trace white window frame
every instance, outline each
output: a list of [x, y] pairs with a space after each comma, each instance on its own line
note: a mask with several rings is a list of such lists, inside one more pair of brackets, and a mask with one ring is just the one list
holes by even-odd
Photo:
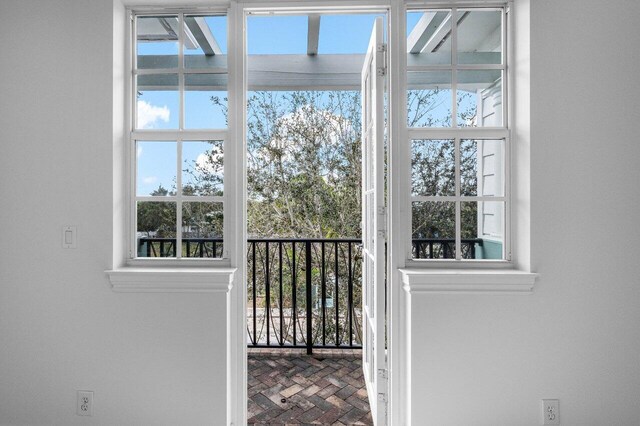
[[[439, 3], [407, 2], [404, 12], [405, 23], [408, 12], [435, 9], [451, 9], [453, 16], [457, 18], [458, 10], [480, 9], [500, 9], [502, 13], [502, 64], [457, 64], [457, 19], [452, 19], [451, 42], [451, 64], [443, 65], [407, 65], [407, 53], [406, 48], [402, 50], [401, 76], [404, 113], [405, 142], [407, 146], [403, 151], [407, 154], [403, 189], [405, 193], [403, 198], [408, 205], [405, 216], [408, 226], [405, 234], [405, 266], [409, 268], [511, 268], [513, 264], [511, 232], [511, 156], [512, 108], [510, 84], [513, 80], [510, 62], [512, 57], [513, 31], [511, 2], [471, 2], [467, 4], [459, 2]], [[451, 128], [408, 127], [406, 119], [407, 111], [408, 72], [437, 70], [502, 70], [502, 127], [457, 127], [457, 107], [456, 72], [452, 72], [451, 93], [452, 97]], [[414, 259], [412, 252], [412, 202], [443, 201], [456, 202], [455, 251], [456, 259]], [[505, 203], [503, 231], [504, 245], [504, 259], [461, 259], [461, 231], [460, 202], [492, 201]], [[504, 196], [460, 196], [460, 140], [504, 140]], [[413, 140], [430, 140], [455, 140], [455, 196], [412, 196], [411, 191], [411, 144]]]
[[[228, 67], [186, 68], [184, 62], [184, 16], [193, 14], [227, 16], [227, 34], [231, 34], [229, 12], [227, 7], [188, 9], [128, 9], [129, 26], [127, 59], [128, 79], [127, 144], [128, 167], [127, 176], [127, 199], [129, 203], [127, 218], [127, 256], [126, 263], [131, 266], [173, 266], [177, 265], [192, 266], [228, 267], [230, 263], [230, 246], [233, 242], [230, 219], [234, 213], [234, 206], [232, 193], [234, 176], [228, 172], [232, 169], [229, 164], [233, 160], [228, 154], [230, 129], [203, 129], [193, 130], [184, 128], [185, 114], [184, 90], [185, 74], [229, 74]], [[182, 202], [214, 202], [223, 204], [223, 250], [221, 258], [182, 257], [180, 248], [182, 247]], [[177, 74], [179, 83], [178, 90], [179, 100], [178, 105], [179, 123], [177, 129], [136, 129], [137, 115], [137, 75]], [[223, 196], [182, 196], [182, 149], [183, 141], [223, 141]], [[159, 257], [155, 258], [137, 257], [137, 201], [176, 202], [176, 257]], [[136, 18], [148, 16], [164, 16], [179, 17], [178, 48], [178, 68], [161, 68], [137, 69], [137, 41]], [[136, 152], [136, 143], [145, 141], [164, 142], [176, 142], [176, 184], [177, 190], [175, 196], [136, 196], [137, 165]], [[231, 84], [227, 83], [228, 102], [231, 106]], [[232, 109], [228, 108], [228, 122], [232, 123]], [[231, 49], [227, 48], [227, 62], [233, 55]]]
[[[390, 402], [389, 409], [390, 424], [401, 425], [411, 421], [410, 361], [406, 357], [410, 332], [406, 327], [411, 299], [406, 295], [417, 290], [458, 293], [462, 290], [506, 291], [494, 285], [481, 289], [489, 274], [492, 281], [513, 282], [518, 274], [513, 270], [476, 272], [481, 267], [506, 268], [513, 266], [510, 261], [461, 262], [457, 261], [438, 261], [430, 262], [407, 260], [411, 253], [411, 218], [411, 185], [410, 151], [406, 115], [406, 8], [419, 9], [436, 7], [511, 6], [512, 0], [499, 3], [481, 0], [439, 2], [435, 0], [319, 0], [312, 5], [302, 0], [250, 0], [242, 1], [210, 0], [225, 8], [168, 9], [139, 7], [126, 10], [129, 17], [133, 11], [152, 14], [201, 13], [225, 12], [228, 18], [228, 124], [224, 148], [224, 244], [230, 260], [205, 260], [197, 265], [226, 266], [230, 268], [183, 268], [186, 259], [130, 259], [124, 263], [145, 267], [121, 268], [121, 259], [128, 259], [136, 233], [131, 224], [131, 211], [125, 203], [131, 204], [135, 188], [131, 184], [135, 170], [131, 165], [136, 155], [126, 145], [124, 155], [125, 165], [119, 175], [125, 174], [124, 197], [118, 197], [116, 203], [124, 202], [126, 224], [115, 233], [117, 246], [125, 249], [124, 256], [117, 252], [113, 270], [107, 271], [115, 291], [216, 291], [227, 295], [227, 424], [246, 424], [246, 288], [245, 284], [246, 261], [246, 206], [244, 158], [246, 124], [244, 90], [247, 68], [244, 26], [245, 13], [253, 8], [297, 8], [306, 10], [324, 7], [332, 9], [378, 6], [389, 8], [389, 143], [388, 270], [388, 309], [391, 320], [388, 325]], [[124, 144], [131, 143], [132, 113], [135, 107], [131, 77], [134, 37], [131, 33], [132, 25], [125, 25], [127, 33], [124, 83], [126, 87]], [[508, 49], [502, 53], [513, 59], [513, 17], [511, 13], [508, 20]], [[508, 102], [508, 129], [512, 128], [514, 102]], [[454, 285], [434, 287], [419, 282], [427, 279]], [[444, 279], [435, 267], [443, 267], [452, 266], [447, 272], [451, 276]], [[507, 67], [507, 76], [503, 85], [514, 81], [511, 67]], [[181, 264], [179, 268], [152, 267], [166, 264]], [[176, 0], [176, 6], [187, 4], [187, 0]], [[125, 281], [120, 288], [113, 283], [118, 280]], [[528, 274], [527, 280], [535, 280], [535, 274]], [[460, 273], [459, 269], [474, 268]]]

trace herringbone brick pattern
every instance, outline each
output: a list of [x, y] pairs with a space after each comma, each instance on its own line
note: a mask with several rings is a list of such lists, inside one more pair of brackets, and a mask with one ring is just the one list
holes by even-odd
[[315, 354], [311, 356], [298, 352], [283, 350], [260, 351], [250, 350], [248, 358], [249, 375], [248, 380], [248, 424], [256, 425], [373, 425], [362, 370], [361, 352], [331, 354], [327, 352]]

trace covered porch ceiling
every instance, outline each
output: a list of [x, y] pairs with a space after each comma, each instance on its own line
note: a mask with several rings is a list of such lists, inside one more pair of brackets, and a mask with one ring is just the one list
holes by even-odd
[[[360, 90], [361, 73], [365, 52], [352, 54], [319, 54], [321, 14], [308, 14], [307, 19], [306, 54], [248, 54], [248, 90], [286, 91], [299, 90]], [[210, 69], [212, 74], [193, 74], [185, 84], [186, 90], [226, 90], [227, 58], [203, 17], [185, 17], [185, 64], [188, 69]], [[408, 66], [414, 66], [450, 63], [451, 51], [451, 13], [447, 11], [424, 11], [407, 37]], [[500, 63], [501, 53], [501, 23], [487, 14], [460, 12], [458, 16], [458, 53], [461, 63], [470, 64]], [[158, 17], [154, 19], [145, 19], [137, 28], [138, 42], [178, 41], [178, 19], [169, 17]], [[138, 77], [138, 90], [175, 90], [175, 79], [162, 74], [143, 74]], [[137, 68], [143, 70], [176, 68], [177, 55], [141, 55], [137, 57]], [[429, 74], [428, 78], [418, 73], [410, 73], [408, 80], [409, 88], [427, 88], [447, 83], [447, 71]], [[478, 87], [493, 83], [501, 72], [489, 70], [467, 74], [458, 84]]]

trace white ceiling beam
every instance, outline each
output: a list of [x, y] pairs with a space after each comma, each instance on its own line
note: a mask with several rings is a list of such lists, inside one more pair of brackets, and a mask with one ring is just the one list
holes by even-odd
[[318, 14], [309, 14], [308, 17], [307, 55], [313, 56], [318, 54], [319, 35], [320, 27], [320, 20], [321, 16]]
[[421, 17], [407, 38], [407, 52], [414, 54], [422, 52], [425, 46], [446, 18], [448, 16], [448, 12], [440, 11], [435, 12], [425, 12]]
[[425, 44], [420, 52], [431, 52], [450, 34], [451, 30], [451, 14], [447, 12], [446, 16]]
[[248, 85], [250, 90], [360, 90], [362, 64], [364, 60], [364, 55], [327, 55], [314, 56], [302, 55], [249, 55], [248, 60]]
[[205, 55], [211, 56], [216, 55], [221, 55], [222, 51], [217, 42], [204, 18], [204, 17], [187, 17], [185, 19], [185, 23], [188, 29], [192, 34], [203, 51]]
[[[248, 90], [360, 90], [361, 80], [361, 71], [364, 55], [360, 54], [348, 55], [331, 54], [312, 56], [301, 54], [297, 55], [248, 55]], [[226, 90], [227, 75], [224, 71], [227, 63], [226, 55], [216, 55], [208, 57], [199, 56], [202, 61], [194, 64], [198, 69], [204, 64], [212, 70], [218, 70], [217, 74], [202, 73], [185, 75], [187, 90]], [[445, 85], [450, 82], [450, 70], [425, 74], [419, 73], [410, 73], [408, 79], [408, 89], [426, 89]], [[139, 91], [152, 90], [176, 90], [174, 74], [155, 74], [150, 70], [138, 76], [138, 87]], [[458, 81], [460, 87], [483, 88], [497, 80], [501, 74], [501, 70], [484, 70], [460, 75]], [[172, 57], [152, 56], [149, 61], [160, 66], [166, 61], [170, 63]], [[410, 66], [419, 64], [420, 55], [411, 55], [408, 64]]]

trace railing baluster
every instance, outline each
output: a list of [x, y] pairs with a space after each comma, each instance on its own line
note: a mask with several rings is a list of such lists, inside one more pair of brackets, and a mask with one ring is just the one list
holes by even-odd
[[352, 247], [351, 242], [348, 242], [348, 279], [348, 302], [349, 332], [349, 345], [352, 347], [353, 343], [352, 335], [353, 337], [353, 320], [352, 316], [353, 302], [353, 282], [352, 259]]
[[256, 243], [255, 241], [251, 243], [252, 247], [252, 281], [253, 285], [252, 286], [252, 297], [253, 319], [253, 342], [255, 346], [258, 340], [257, 333], [257, 321], [256, 317], [257, 313], [256, 292]]
[[335, 318], [336, 336], [335, 345], [338, 346], [340, 345], [339, 332], [339, 316], [338, 287], [339, 281], [338, 277], [339, 273], [339, 264], [338, 243], [336, 240], [335, 245], [335, 257], [334, 261], [335, 267], [335, 279], [334, 300]]
[[282, 242], [281, 240], [279, 243], [279, 304], [280, 326], [280, 345], [284, 347], [284, 332], [283, 334], [284, 329], [283, 325], [284, 321], [283, 310], [283, 270], [282, 272], [283, 265]]
[[321, 293], [322, 315], [322, 343], [324, 347], [326, 344], [326, 276], [325, 253], [325, 243], [323, 240], [321, 243]]
[[293, 312], [292, 311], [293, 330], [293, 345], [296, 346], [297, 344], [297, 330], [296, 326], [297, 318], [297, 300], [296, 277], [296, 242], [292, 240], [292, 302], [292, 306]]
[[270, 344], [270, 326], [269, 322], [270, 318], [270, 270], [269, 266], [270, 262], [269, 251], [269, 241], [265, 241], [265, 275], [266, 309], [265, 313], [266, 323], [266, 333], [267, 346], [271, 345]]
[[307, 316], [306, 320], [307, 338], [307, 354], [312, 354], [312, 348], [313, 344], [312, 337], [312, 293], [311, 289], [312, 275], [311, 264], [312, 266], [311, 245], [311, 241], [307, 239], [306, 244], [306, 306]]

